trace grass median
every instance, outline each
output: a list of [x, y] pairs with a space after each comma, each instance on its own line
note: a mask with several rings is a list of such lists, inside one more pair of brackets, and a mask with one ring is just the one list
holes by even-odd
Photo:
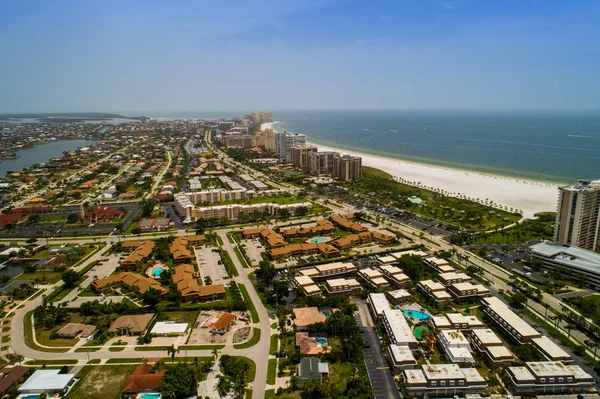
[[259, 319], [257, 311], [253, 302], [250, 297], [247, 289], [243, 284], [239, 283], [238, 282], [238, 287], [246, 303], [251, 316], [251, 321], [254, 323], [258, 323]]
[[233, 345], [234, 349], [243, 349], [251, 347], [255, 345], [260, 341], [261, 335], [261, 330], [258, 328], [253, 328], [253, 334], [249, 341], [239, 344], [235, 344]]

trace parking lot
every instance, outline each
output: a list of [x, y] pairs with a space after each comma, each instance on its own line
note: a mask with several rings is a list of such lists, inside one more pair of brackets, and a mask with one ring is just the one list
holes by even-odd
[[252, 265], [257, 265], [262, 259], [261, 253], [265, 252], [264, 246], [260, 243], [258, 239], [247, 239], [240, 242], [244, 245], [246, 249], [246, 253], [251, 260]]
[[205, 277], [209, 276], [212, 280], [212, 284], [225, 284], [225, 279], [228, 275], [225, 268], [221, 262], [221, 258], [217, 250], [212, 247], [207, 247], [205, 248], [195, 248], [196, 257], [202, 280], [203, 282]]
[[363, 327], [363, 325], [374, 325], [370, 321], [363, 322], [362, 317], [370, 318], [370, 315], [363, 312], [356, 312], [355, 317], [356, 321], [359, 326], [364, 328], [363, 336], [365, 340], [365, 347], [363, 351], [366, 366], [369, 379], [374, 390], [376, 399], [400, 399], [401, 397], [386, 359], [382, 350], [375, 327]]

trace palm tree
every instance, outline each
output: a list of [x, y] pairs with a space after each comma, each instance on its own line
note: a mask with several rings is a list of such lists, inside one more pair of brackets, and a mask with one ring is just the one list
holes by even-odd
[[180, 352], [179, 349], [175, 348], [174, 345], [170, 345], [172, 346], [168, 348], [167, 351], [168, 356], [171, 356], [172, 360], [172, 364], [174, 363], [174, 359], [176, 354]]
[[215, 349], [212, 350], [212, 354], [214, 358], [215, 362], [217, 359], [219, 354], [219, 350], [215, 348]]
[[223, 375], [218, 376], [218, 381], [215, 387], [220, 397], [222, 397], [226, 396], [229, 392], [231, 388], [230, 383], [227, 378]]

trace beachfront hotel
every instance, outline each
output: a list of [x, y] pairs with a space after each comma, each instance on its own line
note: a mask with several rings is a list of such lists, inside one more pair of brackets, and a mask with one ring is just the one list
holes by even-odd
[[600, 248], [599, 235], [600, 219], [599, 215], [600, 201], [600, 181], [585, 181], [581, 180], [576, 184], [559, 188], [559, 194], [557, 212], [554, 234], [554, 241], [564, 244], [575, 246], [592, 251], [598, 251]]

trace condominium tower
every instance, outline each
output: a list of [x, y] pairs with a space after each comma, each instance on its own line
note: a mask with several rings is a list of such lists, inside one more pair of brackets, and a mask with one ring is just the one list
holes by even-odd
[[570, 186], [560, 187], [559, 192], [558, 206], [554, 234], [554, 240], [563, 244], [575, 246], [592, 251], [600, 250], [599, 233], [600, 185], [600, 181], [579, 181], [578, 183]]
[[360, 179], [362, 171], [362, 161], [361, 157], [348, 155], [336, 155], [333, 159], [333, 177], [345, 181], [351, 181], [355, 180]]

